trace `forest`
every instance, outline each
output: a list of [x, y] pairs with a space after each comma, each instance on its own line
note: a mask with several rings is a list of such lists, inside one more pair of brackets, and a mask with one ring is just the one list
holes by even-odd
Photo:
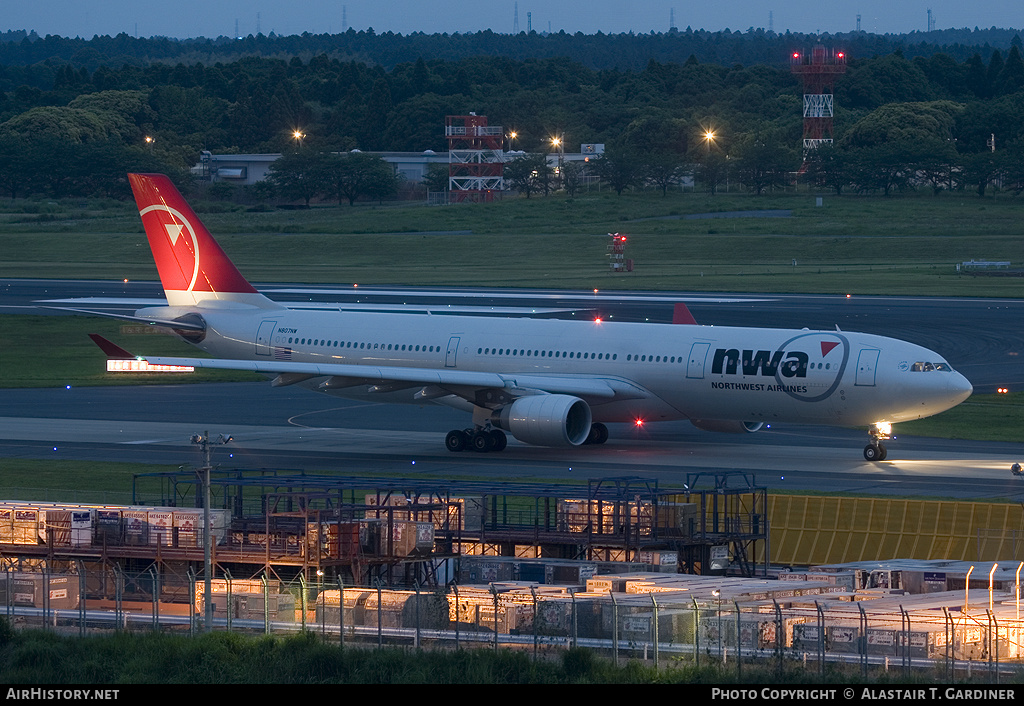
[[[137, 39], [124, 35], [81, 40], [10, 31], [0, 34], [0, 196], [125, 196], [124, 173], [129, 170], [162, 170], [184, 178], [201, 151], [248, 153], [446, 150], [444, 116], [477, 113], [518, 136], [508, 147], [529, 154], [549, 151], [554, 136], [575, 152], [582, 143], [606, 143], [608, 152], [590, 168], [615, 188], [663, 189], [687, 172], [710, 192], [728, 177], [757, 193], [785, 187], [796, 170], [835, 193], [966, 189], [983, 196], [996, 188], [1018, 192], [1024, 183], [1024, 64], [1017, 32], [992, 28], [895, 35], [850, 34], [822, 38], [757, 31], [713, 33], [689, 30], [645, 35], [494, 34], [404, 36], [350, 31], [344, 34], [207, 40]], [[818, 39], [848, 54], [847, 68], [835, 83], [835, 143], [804, 155], [802, 151], [802, 86], [788, 64], [790, 50], [808, 51]], [[540, 190], [571, 189], [573, 174], [563, 174]]]

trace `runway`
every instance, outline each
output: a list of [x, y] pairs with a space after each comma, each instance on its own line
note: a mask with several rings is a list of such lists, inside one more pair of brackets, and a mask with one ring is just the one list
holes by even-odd
[[[758, 434], [730, 435], [699, 431], [686, 422], [650, 424], [642, 429], [614, 424], [606, 446], [557, 449], [530, 447], [511, 440], [502, 454], [450, 453], [443, 448], [444, 433], [467, 424], [466, 415], [441, 406], [419, 407], [352, 402], [293, 388], [272, 389], [268, 384], [208, 384], [135, 387], [5, 390], [0, 393], [0, 457], [130, 461], [176, 465], [200, 460], [188, 437], [199, 431], [232, 435], [233, 443], [216, 451], [215, 460], [224, 467], [295, 469], [351, 475], [380, 472], [428, 478], [478, 477], [506, 481], [572, 481], [619, 476], [641, 476], [674, 486], [719, 472], [745, 474], [774, 490], [1024, 500], [1024, 479], [1010, 475], [1009, 465], [1024, 458], [1024, 445], [902, 438], [889, 442], [888, 461], [868, 464], [861, 456], [865, 432], [784, 424]], [[698, 321], [703, 324], [857, 330], [906, 339], [939, 351], [983, 393], [999, 386], [1024, 387], [1024, 302], [1013, 300], [934, 299], [915, 297], [863, 297], [622, 292], [604, 293], [521, 290], [341, 288], [275, 285], [259, 288], [279, 301], [328, 301], [387, 309], [408, 305], [436, 310], [449, 305], [477, 310], [499, 307], [511, 314], [572, 317], [600, 315], [618, 320], [671, 321], [674, 302], [685, 301]], [[89, 297], [133, 300], [132, 304], [104, 302], [103, 307], [129, 309], [161, 295], [158, 283], [0, 280], [0, 313], [37, 313], [33, 301]]]
[[637, 476], [676, 486], [720, 473], [743, 474], [774, 490], [1024, 500], [1024, 479], [1010, 475], [1009, 465], [1024, 458], [1024, 445], [963, 442], [905, 437], [889, 442], [890, 458], [882, 463], [865, 463], [860, 454], [866, 435], [852, 430], [786, 425], [755, 434], [729, 435], [699, 431], [686, 422], [653, 424], [641, 430], [628, 425], [611, 425], [611, 438], [605, 446], [553, 449], [526, 446], [512, 439], [502, 454], [448, 453], [442, 444], [446, 430], [466, 423], [463, 414], [436, 405], [423, 408], [345, 401], [301, 390], [276, 390], [257, 382], [130, 388], [86, 388], [5, 391], [0, 407], [0, 457], [144, 462], [173, 465], [200, 463], [199, 454], [188, 438], [199, 431], [233, 436], [232, 444], [217, 448], [215, 459], [222, 467], [291, 469], [338, 474], [388, 473], [404, 477], [438, 478], [474, 477], [504, 481], [582, 482], [592, 478]]

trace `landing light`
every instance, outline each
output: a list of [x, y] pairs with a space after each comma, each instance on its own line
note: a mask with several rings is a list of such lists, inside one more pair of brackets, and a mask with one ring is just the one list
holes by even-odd
[[887, 436], [891, 435], [892, 428], [892, 424], [888, 422], [879, 422], [874, 425], [879, 432]]
[[997, 388], [997, 393], [1000, 394], [1007, 394], [1008, 392], [1008, 388], [1004, 387], [1001, 387]]
[[850, 299], [852, 295], [848, 294], [846, 296], [847, 299]]

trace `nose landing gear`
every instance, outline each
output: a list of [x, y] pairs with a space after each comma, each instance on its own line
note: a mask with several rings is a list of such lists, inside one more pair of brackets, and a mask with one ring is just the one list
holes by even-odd
[[865, 447], [863, 453], [865, 460], [870, 462], [879, 461], [884, 461], [887, 456], [887, 450], [882, 441], [891, 439], [891, 424], [882, 422], [876, 424], [869, 428], [869, 434], [871, 438], [871, 442]]

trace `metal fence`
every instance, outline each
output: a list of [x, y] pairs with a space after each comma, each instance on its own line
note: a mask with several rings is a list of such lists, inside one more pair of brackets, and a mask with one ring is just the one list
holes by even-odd
[[614, 659], [640, 658], [654, 661], [682, 657], [696, 662], [733, 664], [741, 672], [744, 661], [797, 659], [823, 670], [827, 662], [840, 662], [896, 668], [939, 667], [951, 678], [955, 669], [989, 670], [996, 679], [1001, 667], [1021, 659], [1022, 624], [1018, 601], [988, 602], [980, 595], [964, 609], [872, 610], [871, 602], [807, 601], [798, 605], [773, 601], [744, 604], [723, 598], [680, 598], [679, 592], [638, 594], [581, 592], [555, 586], [490, 585], [398, 590], [377, 585], [351, 588], [335, 582], [296, 580], [286, 582], [268, 575], [238, 580], [226, 574], [212, 581], [213, 622], [204, 625], [205, 581], [190, 572], [180, 576], [147, 571], [88, 569], [80, 563], [77, 571], [17, 570], [9, 565], [0, 576], [2, 611], [13, 626], [82, 634], [116, 631], [162, 631], [195, 634], [211, 629], [277, 635], [311, 630], [341, 644], [427, 646], [524, 646], [535, 651], [583, 646], [603, 651]]

